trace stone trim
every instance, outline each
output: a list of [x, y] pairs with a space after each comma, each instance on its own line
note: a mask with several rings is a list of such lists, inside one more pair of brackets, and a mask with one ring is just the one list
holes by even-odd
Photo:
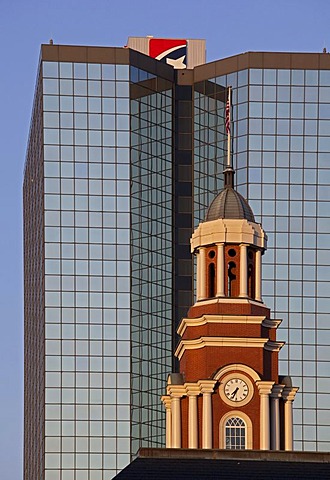
[[263, 326], [272, 329], [277, 329], [282, 322], [282, 319], [269, 319], [265, 318], [265, 319], [262, 323]]
[[[267, 321], [265, 316], [231, 315], [225, 315], [221, 314], [217, 315], [207, 315], [207, 314], [197, 318], [183, 318], [180, 323], [177, 332], [182, 337], [188, 327], [197, 327], [209, 324], [255, 324], [259, 325], [260, 324], [264, 325], [264, 322]], [[275, 327], [269, 327], [272, 328], [277, 328]]]
[[208, 305], [216, 303], [225, 304], [246, 304], [255, 305], [259, 307], [262, 306], [268, 309], [269, 309], [266, 305], [265, 303], [254, 300], [250, 298], [228, 297], [215, 297], [209, 299], [197, 301], [195, 302], [194, 306], [197, 306], [195, 305], [201, 306]]
[[234, 371], [241, 372], [248, 374], [255, 382], [260, 381], [260, 378], [256, 371], [246, 365], [242, 364], [231, 364], [224, 367], [217, 371], [218, 372], [214, 375], [214, 379], [218, 380], [223, 376], [228, 373], [230, 373]]
[[180, 360], [186, 350], [194, 350], [206, 347], [233, 347], [264, 348], [267, 343], [268, 343], [268, 339], [264, 338], [255, 338], [233, 337], [199, 337], [201, 338], [190, 340], [181, 340], [175, 352], [175, 356]]
[[262, 250], [267, 249], [267, 236], [261, 226], [256, 223], [247, 221], [246, 219], [217, 219], [215, 220], [201, 223], [195, 230], [191, 238], [191, 252], [194, 253], [196, 249], [203, 247], [220, 243], [229, 244], [240, 244], [244, 243], [249, 245], [253, 245]]
[[275, 341], [273, 341], [269, 340], [265, 345], [265, 350], [273, 352], [273, 351], [278, 352], [279, 352], [281, 348], [285, 345], [285, 342]]

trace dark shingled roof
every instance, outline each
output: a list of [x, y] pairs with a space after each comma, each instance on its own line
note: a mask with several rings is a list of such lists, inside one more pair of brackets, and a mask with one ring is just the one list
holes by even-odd
[[210, 205], [206, 216], [205, 221], [210, 221], [222, 218], [229, 219], [245, 219], [252, 222], [256, 222], [253, 213], [245, 198], [234, 190], [234, 170], [228, 166], [224, 172], [224, 188], [214, 199]]
[[212, 202], [208, 210], [205, 221], [210, 221], [222, 218], [231, 219], [245, 219], [252, 222], [256, 222], [251, 208], [248, 204], [244, 197], [237, 192], [233, 189], [227, 187], [222, 190], [215, 198]]
[[148, 449], [142, 449], [142, 455], [137, 458], [127, 467], [114, 478], [121, 480], [169, 480], [222, 479], [239, 480], [246, 479], [289, 480], [307, 478], [316, 479], [330, 479], [330, 454], [319, 454], [302, 452], [272, 452], [252, 451], [180, 450], [176, 451], [164, 449], [163, 454], [157, 449], [150, 449], [150, 455], [143, 456]]

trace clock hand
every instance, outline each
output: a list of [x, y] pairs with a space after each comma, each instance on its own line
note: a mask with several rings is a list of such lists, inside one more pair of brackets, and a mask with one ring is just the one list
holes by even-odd
[[239, 389], [237, 386], [236, 388], [231, 395], [232, 400], [233, 399], [237, 393], [237, 392]]

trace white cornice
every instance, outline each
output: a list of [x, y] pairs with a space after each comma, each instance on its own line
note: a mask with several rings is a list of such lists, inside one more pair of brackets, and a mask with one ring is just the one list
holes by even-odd
[[261, 380], [256, 382], [260, 395], [268, 395], [271, 393], [273, 386], [275, 382], [271, 381], [263, 381]]
[[186, 350], [195, 350], [200, 349], [206, 347], [256, 347], [263, 348], [267, 344], [268, 340], [267, 338], [255, 338], [233, 337], [199, 337], [201, 338], [190, 340], [181, 340], [175, 352], [175, 356], [180, 359]]
[[282, 319], [266, 319], [265, 317], [265, 319], [262, 323], [264, 327], [271, 328], [275, 328], [276, 330], [281, 323], [282, 323]]
[[175, 397], [180, 398], [186, 395], [186, 390], [184, 386], [185, 385], [167, 385], [167, 394], [171, 396], [171, 398]]
[[208, 379], [204, 380], [198, 380], [197, 384], [199, 385], [201, 393], [203, 394], [208, 393], [213, 393], [215, 385], [217, 384], [217, 381], [213, 379], [212, 380]]
[[286, 387], [283, 389], [282, 396], [285, 402], [286, 401], [290, 402], [294, 401], [296, 395], [299, 389], [299, 387]]
[[195, 252], [198, 248], [219, 243], [234, 243], [239, 244], [243, 243], [255, 246], [263, 250], [267, 248], [267, 236], [261, 226], [253, 222], [249, 222], [245, 219], [218, 219], [200, 223], [193, 233], [191, 240], [191, 251]]
[[162, 397], [161, 395], [161, 400], [164, 405], [166, 409], [171, 409], [171, 397], [168, 395], [163, 395]]
[[229, 347], [264, 348], [269, 351], [279, 351], [286, 342], [280, 342], [272, 341], [266, 338], [257, 338], [235, 337], [200, 337], [196, 339], [186, 340], [181, 340], [175, 352], [175, 356], [180, 360], [186, 350], [195, 350], [207, 347]]
[[278, 352], [285, 344], [285, 342], [275, 341], [273, 341], [269, 340], [265, 345], [265, 350], [272, 351], [276, 351]]
[[263, 307], [269, 309], [265, 303], [253, 300], [249, 298], [229, 297], [214, 297], [214, 298], [196, 301], [194, 305], [192, 306], [201, 306], [208, 305], [216, 303], [225, 304], [249, 304]]
[[208, 324], [254, 324], [261, 325], [268, 328], [277, 328], [280, 324], [282, 320], [274, 320], [268, 319], [264, 316], [242, 315], [225, 315], [219, 314], [217, 315], [204, 315], [200, 317], [196, 318], [183, 318], [180, 323], [177, 332], [182, 337], [188, 326], [189, 327], [199, 327]]

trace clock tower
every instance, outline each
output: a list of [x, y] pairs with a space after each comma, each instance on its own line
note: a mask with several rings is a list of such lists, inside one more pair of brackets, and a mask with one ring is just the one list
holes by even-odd
[[166, 394], [162, 398], [166, 411], [166, 448], [244, 449], [267, 450], [293, 450], [292, 428], [292, 404], [298, 388], [292, 386], [291, 377], [278, 377], [278, 353], [284, 343], [276, 340], [276, 331], [282, 320], [273, 319], [269, 310], [262, 300], [261, 291], [262, 280], [261, 269], [262, 257], [267, 247], [267, 237], [260, 224], [256, 223], [253, 213], [247, 202], [234, 188], [234, 171], [229, 165], [224, 172], [225, 182], [224, 188], [215, 198], [209, 208], [205, 219], [194, 232], [191, 239], [191, 251], [197, 258], [196, 302], [190, 308], [187, 317], [181, 320], [177, 332], [180, 338], [175, 354], [180, 363], [180, 372], [169, 375]]

